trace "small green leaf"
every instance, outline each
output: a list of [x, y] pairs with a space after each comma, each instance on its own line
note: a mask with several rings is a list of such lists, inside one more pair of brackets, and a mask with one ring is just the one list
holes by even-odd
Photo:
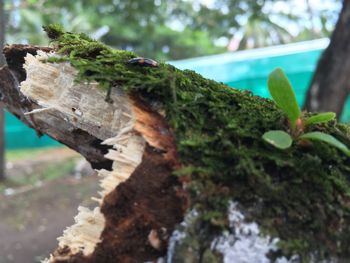
[[306, 119], [305, 124], [308, 125], [322, 123], [328, 122], [334, 119], [335, 119], [336, 115], [334, 112], [326, 112], [324, 113], [320, 113], [316, 115], [310, 117]]
[[311, 132], [309, 133], [304, 134], [298, 138], [301, 139], [305, 139], [322, 141], [327, 143], [337, 148], [343, 152], [348, 156], [350, 156], [350, 151], [348, 147], [344, 144], [331, 135], [320, 132]]
[[286, 114], [290, 120], [292, 127], [294, 127], [297, 119], [300, 117], [301, 113], [300, 109], [297, 103], [295, 95], [290, 82], [287, 77], [284, 73], [282, 69], [278, 68], [269, 74], [268, 85], [269, 91], [273, 99], [279, 108], [281, 108]]
[[287, 133], [281, 130], [273, 130], [265, 133], [264, 134], [262, 137], [264, 140], [277, 148], [282, 149], [286, 149], [290, 147], [292, 143], [292, 139], [290, 135]]

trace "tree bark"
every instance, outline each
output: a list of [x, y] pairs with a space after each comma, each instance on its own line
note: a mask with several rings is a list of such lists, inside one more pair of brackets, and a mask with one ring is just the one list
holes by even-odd
[[336, 112], [339, 117], [349, 94], [350, 88], [350, 74], [347, 72], [350, 67], [350, 48], [349, 44], [350, 40], [350, 2], [345, 0], [334, 31], [331, 37], [329, 45], [323, 53], [318, 63], [316, 70], [309, 88], [304, 106], [309, 111], [331, 111]]
[[[301, 261], [311, 257], [318, 261], [318, 255], [331, 255], [332, 259], [349, 256], [350, 217], [347, 186], [348, 159], [329, 145], [315, 144], [311, 147], [294, 145], [292, 151], [285, 152], [269, 148], [260, 137], [266, 130], [286, 128], [284, 117], [271, 101], [240, 92], [213, 81], [207, 80], [191, 71], [182, 71], [168, 65], [160, 65], [156, 68], [128, 65], [126, 59], [108, 60], [94, 68], [107, 70], [119, 66], [123, 69], [115, 77], [123, 77], [124, 83], [114, 82], [110, 95], [112, 103], [105, 102], [106, 93], [97, 82], [76, 81], [78, 72], [73, 63], [62, 60], [46, 62], [49, 57], [57, 55], [49, 48], [15, 45], [4, 48], [8, 66], [0, 69], [0, 99], [13, 114], [40, 133], [45, 133], [81, 153], [99, 171], [101, 190], [97, 199], [98, 205], [92, 210], [80, 207], [75, 224], [65, 230], [53, 255], [44, 262], [53, 263], [83, 262], [92, 263], [132, 263], [156, 261], [193, 263], [200, 262], [235, 262], [237, 258], [249, 262], [270, 262], [270, 258], [300, 256]], [[333, 122], [320, 129], [331, 134], [341, 134], [343, 143], [350, 144], [347, 128]], [[158, 81], [148, 83], [154, 93], [148, 94], [139, 90], [150, 78]], [[191, 125], [199, 125], [200, 129], [187, 130], [189, 136], [181, 139], [181, 132]], [[125, 80], [135, 80], [132, 92], [126, 88]], [[281, 239], [283, 248], [276, 247], [277, 239]], [[95, 53], [89, 49], [91, 60], [95, 61]], [[224, 180], [220, 181], [223, 172], [230, 172]], [[206, 163], [212, 165], [210, 170], [204, 168]], [[164, 110], [166, 101], [172, 106]], [[171, 78], [177, 73], [177, 83]], [[234, 114], [222, 118], [229, 111]], [[180, 152], [182, 146], [189, 150]], [[172, 112], [177, 118], [170, 119]], [[85, 36], [81, 41], [89, 41]], [[197, 164], [204, 160], [203, 166]]]
[[[142, 262], [162, 256], [166, 250], [165, 242], [177, 223], [181, 222], [185, 208], [185, 199], [181, 195], [180, 184], [172, 174], [173, 168], [179, 165], [174, 149], [173, 137], [164, 118], [143, 104], [135, 97], [129, 97], [120, 90], [114, 88], [111, 97], [115, 103], [111, 104], [105, 101], [105, 93], [97, 87], [98, 83], [80, 84], [74, 83], [76, 70], [68, 64], [56, 64], [44, 63], [32, 56], [41, 53], [44, 57], [50, 49], [27, 46], [13, 45], [4, 49], [8, 65], [0, 70], [0, 101], [5, 104], [8, 110], [29, 126], [33, 128], [40, 134], [45, 133], [80, 153], [100, 172], [102, 190], [99, 198], [93, 198], [100, 204], [93, 210], [81, 207], [76, 218], [76, 224], [67, 229], [59, 240], [59, 247], [47, 262]], [[25, 62], [23, 58], [28, 54]]]
[[[0, 102], [0, 180], [4, 180], [5, 178], [5, 135], [4, 131], [5, 117], [3, 106], [2, 106]], [[3, 0], [0, 0], [0, 50], [3, 50], [3, 48], [5, 40], [5, 28], [6, 20], [5, 22], [4, 4]], [[5, 65], [5, 59], [1, 51], [0, 53], [0, 68]]]
[[[35, 102], [29, 99], [20, 92], [19, 87], [19, 83], [26, 79], [26, 74], [23, 67], [24, 61], [24, 57], [28, 54], [36, 55], [38, 48], [30, 46], [14, 45], [4, 49], [4, 53], [7, 58], [8, 67], [4, 67], [0, 72], [0, 85], [2, 88], [0, 92], [0, 102], [6, 105], [7, 109], [24, 123], [37, 131], [38, 137], [45, 133], [62, 143], [82, 154], [91, 164], [93, 168], [103, 168], [110, 169], [111, 165], [111, 161], [107, 160], [104, 156], [108, 151], [109, 147], [105, 145], [101, 145], [103, 138], [98, 138], [81, 129], [68, 125], [66, 121], [56, 118], [50, 126], [43, 120], [32, 115], [25, 115], [25, 113], [41, 107]], [[50, 48], [40, 48], [44, 51], [50, 51]]]

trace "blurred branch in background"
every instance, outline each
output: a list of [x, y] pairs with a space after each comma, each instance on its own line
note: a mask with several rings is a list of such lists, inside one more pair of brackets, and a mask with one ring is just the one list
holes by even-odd
[[304, 107], [309, 111], [331, 111], [336, 112], [339, 117], [350, 92], [350, 76], [349, 72], [350, 66], [350, 48], [349, 44], [350, 40], [350, 1], [344, 0], [342, 9], [337, 22], [335, 29], [331, 37], [329, 46], [327, 48], [319, 61], [309, 89]]
[[[4, 118], [5, 116], [3, 107], [0, 102], [0, 180], [4, 180], [5, 178], [5, 149]], [[0, 68], [5, 65], [5, 59], [2, 53], [3, 45], [4, 47], [5, 37], [5, 24], [6, 22], [4, 10], [4, 4], [3, 0], [0, 0]]]

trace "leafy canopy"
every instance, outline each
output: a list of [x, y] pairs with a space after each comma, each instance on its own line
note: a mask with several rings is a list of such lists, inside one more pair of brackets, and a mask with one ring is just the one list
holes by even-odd
[[[281, 44], [302, 40], [318, 38], [330, 34], [322, 30], [320, 35], [299, 21], [306, 19], [303, 15], [298, 16], [278, 11], [274, 6], [275, 0], [254, 1], [238, 0], [213, 0], [209, 5], [204, 1], [191, 0], [187, 1], [179, 0], [83, 0], [45, 0], [15, 1], [5, 0], [5, 11], [8, 15], [7, 34], [6, 38], [8, 43], [28, 43], [42, 45], [48, 44], [41, 30], [42, 24], [61, 23], [69, 32], [77, 31], [86, 33], [94, 39], [98, 39], [111, 46], [121, 49], [134, 51], [140, 55], [149, 57], [159, 60], [171, 60], [225, 52], [227, 45], [231, 39], [233, 44], [239, 41], [239, 49], [243, 49]], [[326, 12], [318, 12], [314, 19], [322, 18], [330, 30], [338, 13], [327, 9]], [[303, 33], [302, 37], [292, 35], [278, 22], [282, 20], [291, 23], [296, 23]], [[323, 7], [317, 7], [318, 11], [322, 11]], [[328, 17], [331, 12], [332, 16]]]

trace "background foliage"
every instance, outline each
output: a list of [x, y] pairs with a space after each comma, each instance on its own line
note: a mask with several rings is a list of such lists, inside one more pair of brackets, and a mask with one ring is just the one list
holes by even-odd
[[[328, 36], [333, 28], [341, 3], [335, 0], [328, 0], [318, 7], [311, 7], [310, 0], [301, 1], [291, 0], [286, 1], [268, 0], [251, 1], [235, 0], [130, 0], [77, 0], [73, 1], [65, 0], [5, 0], [5, 9], [8, 21], [6, 30], [8, 43], [32, 43], [44, 45], [49, 44], [40, 26], [54, 22], [62, 24], [66, 29], [74, 31], [85, 32], [94, 38], [101, 40], [107, 44], [117, 48], [132, 50], [141, 55], [163, 60], [186, 58], [223, 52], [227, 50], [227, 46], [233, 49], [242, 49], [279, 44]], [[300, 12], [302, 1], [305, 10]], [[328, 8], [326, 2], [333, 8]]]

